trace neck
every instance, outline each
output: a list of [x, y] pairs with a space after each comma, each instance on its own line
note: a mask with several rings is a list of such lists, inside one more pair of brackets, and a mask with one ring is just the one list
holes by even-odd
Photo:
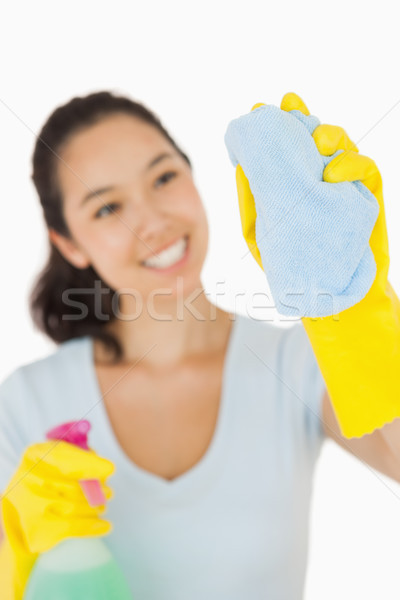
[[[107, 326], [107, 330], [115, 335], [123, 349], [123, 357], [119, 364], [136, 364], [159, 370], [174, 368], [191, 359], [204, 357], [225, 348], [234, 317], [233, 314], [218, 308], [207, 299], [203, 288], [198, 288], [193, 295], [179, 306], [176, 301], [166, 298], [161, 295], [149, 305], [144, 304], [139, 316], [130, 319], [116, 318]], [[126, 307], [120, 307], [120, 315], [132, 315], [133, 311], [129, 312]]]

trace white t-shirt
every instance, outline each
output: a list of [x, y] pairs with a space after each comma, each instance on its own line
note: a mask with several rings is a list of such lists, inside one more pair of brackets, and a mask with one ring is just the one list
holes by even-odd
[[107, 480], [115, 494], [103, 516], [113, 522], [113, 531], [103, 538], [124, 572], [136, 600], [300, 600], [303, 594], [308, 550], [309, 514], [314, 469], [324, 438], [320, 412], [325, 384], [303, 325], [299, 321], [285, 328], [237, 314], [232, 326], [224, 367], [222, 393], [216, 429], [208, 450], [195, 466], [174, 480], [168, 481], [135, 465], [123, 451], [114, 434], [103, 404], [93, 361], [92, 337], [85, 336], [62, 343], [52, 354], [17, 368], [0, 384], [0, 490], [4, 490], [27, 445], [44, 440], [46, 431], [61, 422], [86, 418], [92, 423], [89, 446], [115, 463], [116, 472]]

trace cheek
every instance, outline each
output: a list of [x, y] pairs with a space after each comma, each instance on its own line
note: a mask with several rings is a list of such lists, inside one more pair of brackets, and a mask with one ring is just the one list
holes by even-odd
[[126, 262], [132, 259], [136, 237], [127, 226], [120, 223], [114, 227], [107, 227], [87, 238], [87, 250], [92, 258], [93, 265], [100, 273], [100, 267], [104, 272], [110, 267], [118, 269], [118, 265], [122, 266]]
[[193, 203], [193, 210], [192, 212], [195, 224], [198, 230], [201, 231], [201, 235], [204, 237], [208, 237], [208, 221], [206, 212], [202, 202], [199, 198], [197, 201]]
[[207, 215], [203, 204], [201, 200], [197, 195], [187, 200], [185, 207], [182, 207], [182, 211], [185, 211], [185, 215], [187, 215], [186, 221], [191, 224], [191, 232], [194, 245], [193, 250], [196, 248], [200, 255], [205, 255], [208, 244], [208, 236], [209, 236]]
[[179, 201], [176, 205], [178, 209], [177, 211], [180, 217], [194, 224], [202, 224], [206, 219], [206, 213], [201, 199], [196, 190], [190, 187], [180, 195]]

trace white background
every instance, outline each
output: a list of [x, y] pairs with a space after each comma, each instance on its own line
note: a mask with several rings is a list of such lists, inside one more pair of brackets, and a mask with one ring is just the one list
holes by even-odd
[[[27, 308], [27, 297], [34, 278], [43, 265], [48, 243], [39, 203], [30, 180], [32, 154], [36, 133], [56, 106], [75, 96], [106, 89], [127, 95], [150, 106], [193, 161], [196, 180], [210, 219], [210, 247], [204, 270], [204, 285], [216, 302], [224, 308], [265, 318], [259, 309], [252, 310], [252, 292], [269, 290], [262, 272], [252, 258], [241, 235], [233, 167], [229, 161], [222, 137], [230, 120], [249, 111], [256, 101], [279, 105], [284, 92], [297, 91], [320, 121], [343, 126], [362, 153], [373, 158], [382, 172], [391, 257], [390, 282], [400, 294], [399, 175], [399, 154], [396, 142], [400, 124], [399, 45], [397, 9], [395, 1], [322, 3], [318, 2], [214, 1], [190, 2], [154, 0], [150, 2], [14, 2], [2, 10], [0, 30], [1, 69], [0, 86], [1, 209], [0, 230], [1, 276], [1, 380], [19, 364], [47, 355], [56, 346], [32, 327]], [[327, 440], [320, 457], [315, 478], [306, 600], [399, 598], [400, 487]], [[225, 280], [225, 296], [215, 296], [217, 280]], [[235, 294], [244, 289], [248, 293], [234, 304]]]

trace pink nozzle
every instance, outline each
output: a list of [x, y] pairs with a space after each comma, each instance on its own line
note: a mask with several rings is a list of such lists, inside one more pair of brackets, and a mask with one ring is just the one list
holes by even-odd
[[[91, 426], [88, 420], [80, 420], [78, 421], [72, 421], [64, 423], [48, 431], [46, 434], [46, 439], [55, 439], [62, 440], [75, 445], [84, 450], [89, 450], [87, 439], [87, 435]], [[88, 479], [86, 480], [80, 480], [80, 484], [85, 495], [90, 505], [95, 507], [106, 503], [106, 498], [102, 490], [100, 483], [97, 479]]]
[[87, 434], [91, 427], [89, 421], [85, 420], [81, 420], [79, 421], [72, 421], [64, 423], [48, 431], [46, 435], [47, 439], [54, 439], [63, 440], [79, 447], [85, 450], [90, 450], [87, 441]]

